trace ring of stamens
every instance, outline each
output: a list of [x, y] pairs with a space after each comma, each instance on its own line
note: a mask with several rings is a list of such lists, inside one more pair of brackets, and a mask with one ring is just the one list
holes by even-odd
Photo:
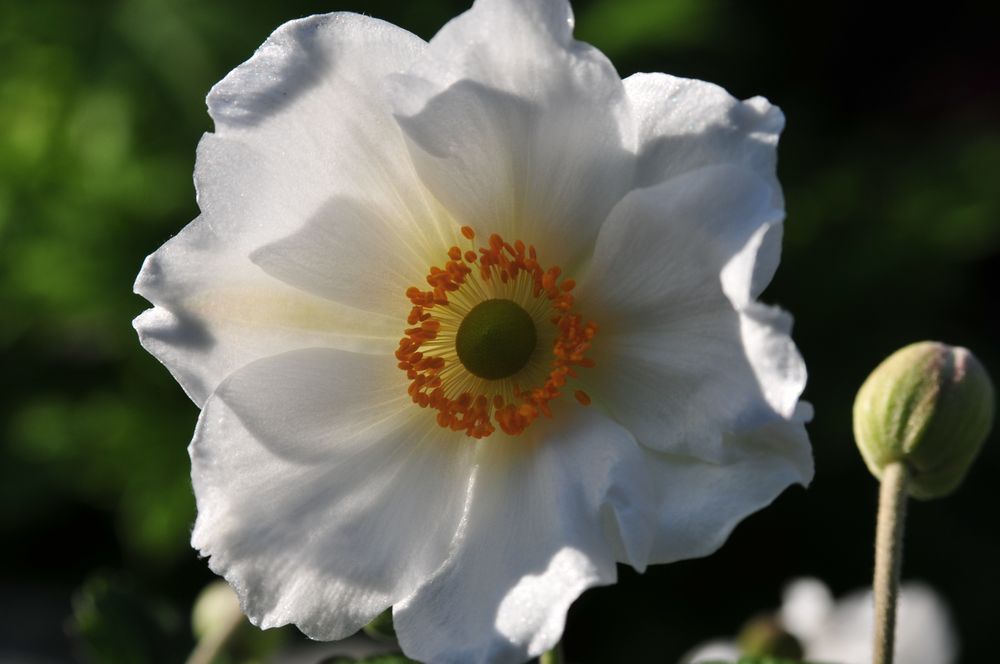
[[[577, 377], [576, 369], [595, 366], [593, 360], [585, 356], [598, 330], [594, 322], [583, 323], [581, 316], [573, 313], [575, 281], [561, 277], [561, 270], [557, 265], [546, 269], [539, 264], [535, 248], [517, 239], [513, 245], [494, 233], [486, 246], [468, 248], [450, 247], [444, 268], [432, 266], [425, 278], [431, 289], [408, 288], [405, 294], [413, 305], [407, 320], [408, 324], [395, 355], [410, 382], [408, 392], [415, 404], [436, 410], [438, 425], [477, 438], [485, 438], [498, 428], [510, 435], [520, 434], [541, 415], [551, 416], [550, 402], [557, 397], [569, 379]], [[522, 369], [512, 376], [494, 380], [479, 378], [463, 366], [454, 347], [457, 331], [467, 313], [478, 304], [489, 299], [508, 299], [522, 307], [534, 319], [538, 337], [537, 349]], [[583, 405], [590, 404], [590, 396], [576, 389], [575, 398]], [[472, 229], [465, 225], [460, 232], [471, 243], [476, 237]]]

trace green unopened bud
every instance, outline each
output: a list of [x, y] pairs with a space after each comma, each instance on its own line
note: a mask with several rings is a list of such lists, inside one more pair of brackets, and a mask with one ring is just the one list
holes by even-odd
[[959, 486], [991, 427], [994, 413], [994, 393], [990, 378], [980, 363], [967, 349], [934, 342], [920, 342], [905, 347], [891, 355], [874, 370], [859, 390], [854, 405], [854, 432], [857, 445], [870, 471], [880, 479], [887, 464], [899, 461], [905, 463], [910, 473], [909, 494], [916, 498], [926, 499], [947, 495]]
[[785, 658], [797, 660], [803, 656], [803, 650], [798, 640], [784, 629], [776, 617], [769, 615], [760, 615], [748, 621], [741, 630], [737, 638], [737, 644], [743, 656], [754, 657], [768, 657]]

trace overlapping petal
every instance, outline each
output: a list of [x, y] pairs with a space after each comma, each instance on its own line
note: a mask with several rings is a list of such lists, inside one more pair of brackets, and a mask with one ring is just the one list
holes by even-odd
[[396, 220], [400, 228], [431, 229], [446, 222], [414, 174], [400, 130], [392, 119], [384, 88], [386, 76], [407, 67], [423, 50], [426, 44], [409, 33], [384, 22], [351, 14], [332, 14], [291, 22], [278, 29], [251, 59], [233, 71], [210, 92], [207, 102], [217, 130], [200, 141], [195, 179], [202, 216], [148, 258], [136, 282], [136, 291], [158, 306], [135, 321], [144, 345], [165, 363], [199, 406], [226, 375], [251, 360], [297, 348], [320, 345], [375, 352], [390, 349], [399, 329], [390, 330], [392, 312], [373, 314], [318, 300], [269, 276], [249, 258], [254, 250], [296, 232], [313, 219], [329, 219], [336, 197], [363, 201], [371, 213]]
[[270, 275], [305, 292], [376, 315], [395, 314], [395, 336], [399, 336], [399, 314], [407, 304], [402, 296], [408, 287], [424, 284], [429, 260], [439, 261], [446, 256], [444, 248], [451, 243], [435, 234], [433, 224], [429, 232], [403, 223], [396, 217], [386, 217], [378, 210], [350, 199], [334, 199], [322, 208], [301, 228], [292, 234], [262, 246], [250, 253], [250, 259]]
[[205, 404], [190, 451], [199, 513], [191, 542], [236, 589], [247, 615], [263, 628], [293, 623], [313, 638], [334, 639], [350, 635], [387, 607], [409, 595], [442, 563], [465, 511], [468, 493], [473, 483], [473, 448], [458, 438], [445, 436], [411, 408], [398, 370], [383, 357], [309, 348], [255, 361], [230, 376]]
[[426, 186], [455, 217], [486, 235], [495, 232], [509, 238], [531, 238], [548, 261], [566, 266], [584, 258], [608, 211], [632, 185], [634, 132], [622, 82], [606, 57], [591, 46], [572, 40], [572, 13], [566, 1], [480, 0], [471, 10], [451, 21], [432, 39], [423, 57], [404, 75], [394, 77], [394, 101], [400, 126], [404, 129], [414, 162]]
[[649, 564], [667, 563], [710, 554], [722, 546], [735, 526], [749, 515], [768, 505], [791, 484], [807, 485], [813, 478], [813, 461], [804, 424], [808, 413], [803, 409], [789, 420], [775, 419], [763, 425], [727, 434], [723, 444], [742, 450], [741, 457], [725, 464], [710, 463], [694, 458], [649, 451], [645, 466], [651, 478], [655, 478], [657, 491], [655, 535], [649, 557]]
[[235, 370], [253, 360], [290, 350], [315, 346], [340, 348], [362, 352], [390, 352], [398, 339], [398, 320], [388, 315], [374, 314], [367, 315], [278, 281], [250, 262], [248, 255], [239, 253], [213, 232], [207, 220], [201, 217], [147, 258], [134, 288], [157, 306], [142, 314], [133, 322], [143, 346], [165, 364], [195, 403], [201, 406], [219, 383]]
[[638, 140], [638, 165], [636, 171], [636, 184], [639, 188], [654, 185], [682, 174], [707, 166], [729, 164], [749, 168], [769, 184], [776, 207], [782, 205], [781, 189], [776, 177], [776, 148], [779, 135], [784, 125], [784, 117], [780, 110], [760, 96], [740, 102], [716, 84], [659, 73], [638, 73], [625, 79], [624, 84], [634, 117]]
[[464, 525], [445, 564], [417, 592], [394, 608], [396, 627], [406, 652], [424, 661], [466, 663], [521, 661], [545, 651], [560, 639], [568, 606], [587, 588], [614, 582], [616, 561], [643, 571], [647, 565], [706, 555], [719, 548], [739, 521], [769, 503], [790, 484], [811, 481], [812, 463], [802, 421], [778, 421], [735, 435], [741, 440], [728, 442], [756, 452], [725, 466], [650, 450], [638, 444], [632, 434], [601, 413], [592, 410], [554, 423], [527, 447], [520, 439], [515, 447], [484, 443], [477, 457], [478, 473]]
[[655, 516], [651, 510], [656, 489], [643, 470], [645, 454], [628, 431], [596, 412], [584, 411], [579, 416], [554, 422], [533, 441], [487, 441], [480, 446], [478, 477], [464, 528], [446, 563], [426, 584], [394, 610], [396, 628], [406, 653], [425, 661], [470, 664], [522, 661], [553, 646], [560, 638], [568, 606], [586, 588], [615, 581], [615, 560], [645, 559], [651, 546]]
[[697, 169], [650, 188], [633, 191], [613, 211], [600, 233], [591, 265], [578, 296], [602, 322], [602, 342], [596, 353], [597, 369], [586, 377], [589, 390], [648, 447], [720, 462], [743, 453], [724, 441], [728, 433], [791, 417], [805, 381], [805, 369], [789, 337], [790, 318], [749, 300], [750, 285], [758, 271], [755, 259], [763, 252], [767, 261], [773, 251], [761, 245], [777, 242], [784, 210], [775, 206], [768, 184], [751, 171], [731, 164]]

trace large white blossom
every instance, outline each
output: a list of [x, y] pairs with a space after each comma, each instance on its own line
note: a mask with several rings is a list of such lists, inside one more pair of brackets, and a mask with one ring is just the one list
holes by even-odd
[[[199, 144], [195, 176], [201, 215], [145, 261], [135, 289], [155, 305], [134, 322], [144, 346], [166, 365], [202, 411], [190, 449], [198, 514], [191, 542], [234, 587], [249, 618], [264, 628], [293, 623], [314, 639], [341, 639], [391, 605], [402, 647], [411, 657], [436, 662], [508, 662], [535, 656], [558, 642], [569, 605], [585, 588], [615, 582], [617, 562], [644, 567], [714, 552], [742, 518], [772, 501], [787, 485], [810, 481], [813, 464], [803, 424], [809, 409], [798, 402], [807, 374], [789, 335], [790, 316], [756, 301], [778, 266], [784, 209], [774, 155], [784, 116], [762, 97], [740, 102], [715, 85], [656, 73], [621, 78], [602, 53], [572, 38], [572, 11], [564, 0], [480, 0], [427, 43], [390, 24], [355, 14], [329, 14], [286, 23], [210, 92], [207, 102], [216, 127]], [[477, 305], [495, 299], [510, 303], [468, 324]]]

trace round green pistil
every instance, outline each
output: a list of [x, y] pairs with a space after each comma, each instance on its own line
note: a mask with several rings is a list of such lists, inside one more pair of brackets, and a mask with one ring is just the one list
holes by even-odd
[[466, 315], [459, 327], [456, 337], [456, 350], [460, 360], [467, 370], [478, 377], [486, 379], [499, 379], [512, 376], [525, 366], [536, 347], [537, 337], [534, 322], [531, 317], [522, 307], [510, 300], [502, 299], [492, 299], [481, 302]]

